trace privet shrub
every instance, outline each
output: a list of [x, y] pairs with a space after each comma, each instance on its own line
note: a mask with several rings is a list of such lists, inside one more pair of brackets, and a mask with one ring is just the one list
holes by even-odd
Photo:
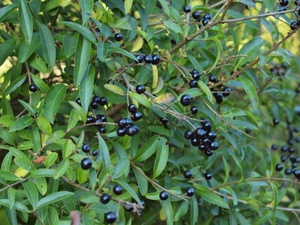
[[190, 1], [107, 0], [99, 1], [88, 0], [72, 1], [7, 0], [1, 2], [0, 57], [1, 70], [0, 85], [0, 142], [1, 165], [0, 178], [0, 213], [1, 225], [16, 224], [41, 224], [45, 225], [86, 224], [233, 224], [253, 225], [297, 223], [299, 212], [299, 141], [300, 92], [299, 73], [300, 68], [298, 31], [300, 10], [299, 1], [277, 0], [254, 1], [250, 0]]

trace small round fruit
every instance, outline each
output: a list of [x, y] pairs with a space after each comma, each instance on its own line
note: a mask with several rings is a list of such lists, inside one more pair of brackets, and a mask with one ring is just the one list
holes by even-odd
[[160, 56], [156, 54], [152, 55], [152, 64], [155, 65], [159, 64], [160, 60]]
[[199, 80], [200, 78], [200, 74], [195, 72], [196, 73], [192, 73], [192, 78], [195, 80]]
[[289, 0], [279, 0], [279, 4], [282, 6], [287, 6], [289, 4]]
[[214, 141], [216, 139], [217, 135], [214, 131], [209, 131], [207, 134], [207, 136], [210, 141]]
[[192, 106], [190, 110], [192, 114], [197, 114], [198, 112], [198, 107], [196, 106]]
[[164, 191], [161, 191], [159, 195], [159, 198], [164, 201], [165, 200], [167, 200], [169, 196], [168, 192]]
[[81, 106], [81, 102], [80, 98], [77, 98], [75, 102], [79, 105]]
[[96, 114], [96, 119], [99, 120], [101, 120], [103, 122], [107, 122], [107, 117], [106, 116], [102, 114], [98, 114], [97, 116]]
[[218, 143], [219, 142], [213, 141], [215, 142], [211, 142], [209, 147], [211, 148], [209, 149], [216, 150], [217, 150], [219, 146]]
[[209, 19], [205, 19], [203, 18], [202, 22], [203, 26], [205, 26], [211, 21]]
[[295, 0], [294, 3], [296, 6], [300, 5], [300, 0]]
[[36, 92], [38, 88], [37, 87], [34, 83], [33, 83], [29, 85], [29, 90], [32, 92]]
[[92, 164], [92, 160], [89, 158], [86, 158], [82, 159], [81, 163], [81, 167], [83, 170], [87, 170], [91, 168]]
[[189, 170], [185, 170], [184, 173], [184, 177], [188, 179], [192, 178], [192, 172]]
[[217, 81], [217, 77], [214, 75], [210, 75], [209, 80], [211, 82], [215, 83]]
[[201, 16], [199, 11], [194, 11], [192, 14], [192, 16], [195, 20], [200, 19]]
[[279, 124], [280, 120], [278, 118], [274, 118], [273, 121], [274, 126], [275, 125]]
[[98, 103], [93, 101], [93, 103], [92, 101], [90, 105], [92, 109], [97, 109], [98, 105]]
[[168, 123], [168, 119], [166, 118], [161, 117], [159, 120], [162, 124], [166, 125]]
[[117, 135], [120, 137], [122, 137], [126, 135], [126, 129], [122, 128], [118, 128], [117, 131]]
[[192, 138], [194, 134], [193, 131], [189, 130], [184, 133], [184, 137], [189, 140], [190, 139]]
[[292, 174], [293, 171], [292, 168], [288, 168], [285, 170], [285, 174], [288, 175]]
[[126, 128], [126, 134], [129, 136], [133, 136], [139, 132], [139, 128], [135, 125], [127, 127]]
[[102, 194], [100, 198], [100, 202], [104, 204], [110, 203], [108, 202], [111, 200], [111, 196], [107, 194]]
[[110, 223], [108, 224], [114, 223], [117, 219], [117, 217], [115, 213], [113, 212], [108, 212], [106, 213], [105, 214], [105, 219], [106, 223]]
[[277, 172], [278, 171], [281, 171], [283, 168], [283, 164], [279, 163], [278, 163], [275, 168]]
[[97, 150], [93, 150], [92, 153], [92, 154], [95, 158], [99, 153]]
[[122, 118], [118, 120], [118, 124], [119, 128], [123, 128], [126, 127], [127, 123], [126, 118]]
[[132, 114], [132, 116], [131, 117], [133, 121], [137, 121], [143, 118], [143, 114], [141, 112], [137, 111], [136, 113]]
[[152, 55], [148, 54], [144, 56], [144, 61], [149, 64], [152, 63], [153, 60]]
[[286, 160], [290, 157], [283, 155], [281, 157], [281, 162], [284, 163], [286, 161], [288, 161]]
[[123, 35], [120, 33], [116, 33], [115, 36], [115, 40], [118, 41], [118, 42], [123, 40]]
[[190, 72], [193, 76], [193, 74], [199, 74], [200, 73], [198, 69], [194, 69]]
[[100, 126], [98, 129], [98, 131], [100, 134], [104, 134], [106, 130], [104, 126]]
[[94, 123], [95, 122], [95, 118], [91, 116], [88, 116], [87, 119], [86, 123], [89, 124], [90, 123]]
[[195, 136], [199, 139], [204, 139], [206, 137], [207, 133], [204, 129], [200, 127], [201, 128], [197, 128], [195, 132]]
[[185, 5], [183, 8], [183, 10], [185, 13], [189, 13], [191, 11], [191, 7], [189, 5]]
[[279, 147], [275, 144], [272, 144], [271, 149], [273, 150], [277, 150], [278, 148]]
[[129, 126], [131, 126], [133, 123], [132, 119], [128, 118], [125, 118], [125, 123], [126, 127]]
[[100, 104], [101, 97], [96, 95], [94, 97], [93, 95], [92, 102], [98, 102], [96, 103]]
[[143, 63], [144, 59], [145, 58], [141, 55], [137, 55], [136, 58], [136, 62], [139, 63]]
[[190, 88], [197, 88], [198, 87], [198, 83], [197, 80], [191, 80], [189, 83]]
[[186, 195], [190, 197], [192, 197], [195, 193], [195, 191], [193, 187], [188, 187], [186, 190]]
[[187, 106], [191, 104], [192, 98], [189, 94], [186, 94], [182, 95], [182, 96], [180, 100], [180, 101], [183, 106]]
[[[202, 144], [209, 147], [211, 145], [211, 141], [206, 137], [201, 140], [201, 144]], [[210, 150], [214, 150], [216, 149], [212, 149]]]
[[214, 151], [210, 149], [206, 149], [208, 150], [205, 150], [205, 155], [209, 157], [213, 155], [214, 153]]
[[121, 195], [123, 192], [123, 187], [120, 185], [115, 185], [113, 188], [113, 192], [117, 195]]
[[196, 147], [197, 146], [201, 143], [200, 142], [198, 138], [195, 137], [191, 139], [191, 142], [192, 146]]
[[198, 148], [199, 148], [200, 151], [204, 151], [208, 150], [208, 146], [201, 143]]
[[226, 97], [230, 95], [231, 91], [232, 91], [230, 87], [225, 87], [223, 90], [223, 96]]
[[204, 174], [204, 178], [207, 180], [211, 180], [212, 178], [213, 177], [211, 173], [207, 172]]
[[211, 123], [209, 122], [211, 121], [206, 120], [202, 123], [201, 123], [204, 130], [208, 131], [207, 132], [211, 131], [212, 127]]
[[82, 149], [82, 151], [87, 153], [87, 152], [91, 151], [89, 150], [91, 149], [89, 144], [83, 144]]
[[106, 97], [101, 97], [99, 103], [101, 106], [107, 105], [108, 103], [108, 101]]
[[247, 127], [246, 126], [245, 131], [248, 135], [251, 131], [251, 129]]
[[299, 25], [297, 21], [294, 21], [290, 23], [290, 28], [293, 30], [297, 29]]
[[214, 94], [215, 99], [218, 104], [221, 104], [223, 100], [223, 93], [219, 91], [215, 93]]
[[128, 107], [128, 111], [131, 113], [136, 113], [137, 111], [137, 106], [134, 104], [130, 104]]
[[136, 87], [136, 91], [138, 94], [142, 94], [145, 93], [146, 89], [144, 85], [137, 85]]
[[293, 172], [294, 176], [298, 179], [300, 179], [300, 169], [295, 169]]

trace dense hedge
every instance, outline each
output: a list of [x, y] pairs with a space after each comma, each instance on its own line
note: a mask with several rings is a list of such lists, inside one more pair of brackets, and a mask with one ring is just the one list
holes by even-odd
[[87, 0], [75, 1], [1, 0], [0, 19], [0, 144], [0, 225], [19, 224], [67, 225], [89, 224], [232, 224], [255, 225], [297, 223], [299, 213], [298, 188], [300, 176], [299, 161], [300, 74], [298, 20], [300, 13], [300, 1], [276, 0], [254, 1], [250, 0], [190, 1], [107, 0], [99, 1]]

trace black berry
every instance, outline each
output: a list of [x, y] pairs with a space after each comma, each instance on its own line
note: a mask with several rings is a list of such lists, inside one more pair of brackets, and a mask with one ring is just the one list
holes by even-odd
[[184, 133], [184, 137], [187, 139], [191, 139], [193, 137], [194, 133], [190, 130], [189, 130]]
[[123, 187], [119, 185], [115, 185], [113, 188], [113, 192], [117, 195], [119, 195], [123, 193]]
[[108, 103], [108, 102], [107, 98], [103, 97], [101, 97], [99, 103], [101, 106], [107, 105]]
[[130, 104], [128, 107], [128, 111], [131, 113], [133, 113], [137, 112], [137, 106], [134, 104]]
[[231, 91], [232, 91], [230, 87], [225, 87], [223, 90], [223, 96], [226, 97], [230, 95]]
[[120, 138], [121, 137], [126, 135], [126, 129], [122, 128], [118, 128], [117, 130], [117, 134]]
[[105, 214], [105, 221], [110, 224], [115, 222], [117, 219], [117, 217], [115, 213], [113, 212], [108, 212], [106, 213]]
[[80, 98], [77, 98], [75, 102], [79, 105], [81, 106], [81, 102]]
[[152, 55], [148, 54], [144, 56], [144, 61], [149, 64], [152, 63], [153, 60]]
[[184, 106], [186, 106], [190, 104], [192, 100], [192, 98], [189, 94], [186, 94], [182, 95], [182, 96], [180, 100], [181, 104]]
[[129, 136], [133, 136], [139, 132], [139, 128], [135, 125], [127, 127], [126, 128], [126, 134]]
[[188, 187], [186, 190], [186, 195], [190, 197], [192, 197], [194, 195], [195, 191], [193, 187]]
[[37, 86], [33, 83], [29, 85], [29, 90], [32, 92], [36, 92], [37, 90]]
[[299, 25], [297, 21], [294, 21], [290, 23], [290, 28], [293, 30], [297, 29]]
[[183, 8], [183, 10], [185, 13], [189, 13], [191, 11], [191, 7], [189, 5], [185, 5]]
[[101, 123], [106, 122], [107, 122], [107, 117], [106, 116], [102, 114], [98, 114], [97, 116], [96, 114], [96, 120], [97, 118], [96, 122], [98, 120], [103, 122]]
[[184, 173], [184, 177], [188, 179], [192, 178], [192, 172], [189, 170], [185, 170]]
[[203, 26], [205, 26], [211, 21], [209, 19], [205, 19], [203, 18], [202, 22]]
[[209, 80], [211, 82], [215, 83], [217, 81], [217, 77], [214, 75], [210, 75]]
[[197, 114], [198, 112], [198, 107], [194, 106], [192, 106], [190, 110], [192, 114]]
[[278, 118], [274, 118], [273, 121], [274, 126], [275, 125], [279, 124], [280, 120]]
[[81, 167], [82, 169], [87, 170], [91, 168], [92, 164], [92, 160], [89, 158], [86, 158], [82, 159], [81, 163]]
[[282, 6], [287, 6], [289, 4], [289, 0], [279, 0], [279, 4]]
[[210, 141], [214, 141], [216, 139], [217, 135], [214, 131], [209, 131], [207, 134], [207, 136]]
[[300, 169], [295, 169], [293, 172], [294, 176], [298, 179], [300, 179]]
[[156, 54], [152, 55], [152, 64], [155, 65], [159, 64], [160, 60], [160, 56]]
[[213, 179], [211, 178], [213, 177], [211, 173], [207, 172], [204, 174], [204, 178], [207, 180]]
[[100, 153], [96, 150], [94, 150], [93, 149], [92, 154], [94, 157], [98, 155]]
[[100, 198], [100, 202], [104, 204], [110, 203], [108, 202], [111, 200], [111, 196], [107, 194], [102, 194]]
[[195, 132], [195, 136], [199, 139], [204, 139], [205, 138], [207, 133], [206, 132], [205, 130], [201, 128], [197, 128]]
[[93, 95], [92, 102], [96, 102], [96, 103], [100, 104], [101, 97], [96, 95], [94, 97]]
[[159, 195], [159, 198], [164, 201], [165, 200], [167, 200], [169, 196], [168, 192], [164, 191], [161, 191]]
[[137, 85], [136, 88], [136, 92], [139, 94], [143, 94], [146, 90], [145, 86], [143, 85]]
[[83, 144], [82, 149], [83, 152], [89, 152], [90, 150], [91, 149], [89, 144]]
[[214, 151], [210, 149], [206, 149], [205, 151], [205, 155], [208, 156], [212, 156], [214, 152]]
[[120, 33], [116, 33], [115, 36], [115, 40], [118, 41], [118, 42], [123, 40], [123, 35]]
[[195, 20], [200, 19], [200, 15], [201, 16], [199, 11], [194, 11], [192, 14], [192, 16]]
[[92, 109], [97, 109], [98, 105], [98, 103], [93, 101], [92, 103], [91, 101], [91, 105], [90, 105]]
[[106, 130], [105, 127], [101, 126], [98, 128], [98, 132], [101, 134], [104, 134]]
[[196, 147], [197, 146], [201, 143], [200, 142], [198, 138], [195, 137], [191, 139], [191, 142], [192, 146]]
[[276, 168], [275, 166], [276, 171], [281, 171], [283, 168], [283, 164], [280, 163], [276, 165]]
[[143, 114], [142, 113], [138, 111], [139, 112], [133, 113], [131, 117], [133, 121], [137, 121], [141, 119], [143, 116]]
[[141, 55], [137, 55], [136, 58], [137, 62], [139, 63], [143, 63], [144, 59], [145, 58]]
[[273, 150], [277, 150], [278, 148], [279, 147], [275, 144], [272, 144], [271, 149]]
[[189, 83], [190, 88], [194, 88], [198, 87], [198, 83], [197, 80], [191, 80]]
[[166, 118], [161, 117], [159, 120], [162, 124], [166, 125], [168, 123], [168, 119]]

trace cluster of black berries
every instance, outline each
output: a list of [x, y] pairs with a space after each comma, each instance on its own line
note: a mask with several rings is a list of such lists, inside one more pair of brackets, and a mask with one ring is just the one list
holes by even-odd
[[283, 62], [281, 65], [277, 64], [274, 64], [272, 68], [271, 67], [270, 71], [272, 74], [282, 77], [280, 76], [284, 76], [287, 70], [287, 63]]
[[[286, 11], [289, 3], [289, 0], [279, 0], [279, 7], [278, 11]], [[300, 0], [295, 0], [294, 3], [296, 6], [295, 12], [297, 17], [299, 17], [300, 15]], [[298, 20], [296, 21], [294, 21], [290, 23], [290, 28], [293, 30], [297, 29], [300, 25], [300, 21]]]
[[[282, 146], [280, 150], [282, 155], [281, 156], [281, 162], [277, 164], [276, 164], [275, 168], [278, 172], [282, 170], [283, 170], [284, 166], [288, 166], [289, 167], [285, 169], [285, 174], [287, 175], [294, 174], [294, 176], [298, 179], [300, 179], [300, 170], [298, 169], [297, 168], [300, 161], [300, 157], [295, 154], [296, 148], [295, 149], [295, 144], [300, 142], [300, 137], [296, 137], [295, 134], [299, 132], [299, 130], [291, 125], [288, 121], [287, 123], [287, 129], [289, 134], [288, 137], [287, 141], [287, 145]], [[275, 150], [274, 151], [278, 149], [278, 145], [274, 144], [271, 146], [271, 150]], [[279, 123], [279, 120], [275, 118], [273, 122], [275, 125]]]
[[86, 124], [95, 123], [99, 133], [102, 134], [104, 134], [106, 130], [105, 131], [105, 127], [103, 123], [107, 122], [107, 117], [105, 115], [101, 114], [97, 114], [96, 117], [90, 116], [87, 117], [87, 119]]
[[[91, 168], [92, 164], [92, 160], [88, 157], [87, 157], [83, 159], [82, 159], [81, 163], [81, 167], [82, 169], [87, 170]], [[90, 153], [91, 148], [89, 144], [86, 143], [82, 145], [82, 151], [88, 154]], [[91, 154], [93, 154], [91, 155], [95, 157], [97, 156], [99, 152], [97, 150], [93, 150]]]
[[107, 98], [103, 97], [102, 97], [95, 95], [94, 97], [93, 95], [92, 101], [90, 105], [91, 108], [93, 109], [97, 109], [98, 105], [103, 106], [107, 105], [108, 101]]
[[[199, 11], [195, 11], [192, 13], [192, 17], [199, 22], [201, 22], [205, 27], [211, 20], [211, 15], [209, 14], [204, 14], [201, 18], [201, 15]], [[183, 11], [186, 13], [190, 13], [191, 11], [191, 9], [189, 5], [185, 5], [183, 8]]]
[[215, 141], [216, 137], [217, 137], [216, 133], [212, 130], [212, 126], [209, 120], [205, 119], [201, 121], [201, 126], [199, 127], [194, 131], [189, 130], [184, 133], [185, 138], [189, 140], [190, 140], [191, 144], [194, 146], [199, 148], [199, 150], [204, 151], [206, 156], [212, 156], [215, 150], [217, 150], [219, 146], [217, 141]]
[[145, 56], [141, 55], [137, 55], [136, 57], [136, 61], [137, 63], [141, 63], [146, 62], [144, 63], [156, 65], [160, 63], [160, 56], [157, 54], [152, 54], [154, 55], [148, 54], [144, 55]]
[[125, 136], [127, 134], [129, 136], [133, 136], [139, 132], [139, 128], [135, 125], [133, 123], [132, 119], [128, 118], [121, 118], [118, 122], [118, 126], [119, 128], [117, 130], [117, 135], [120, 137]]
[[136, 105], [132, 103], [132, 105], [131, 103], [128, 107], [128, 110], [131, 114], [131, 118], [133, 121], [137, 121], [141, 119], [143, 116], [143, 114], [139, 111], [138, 110]]
[[230, 95], [231, 91], [232, 91], [230, 87], [222, 86], [221, 87], [221, 88], [216, 90], [216, 89], [211, 90], [213, 91], [213, 96], [214, 96], [217, 103], [220, 104], [222, 103], [224, 97], [226, 97]]

